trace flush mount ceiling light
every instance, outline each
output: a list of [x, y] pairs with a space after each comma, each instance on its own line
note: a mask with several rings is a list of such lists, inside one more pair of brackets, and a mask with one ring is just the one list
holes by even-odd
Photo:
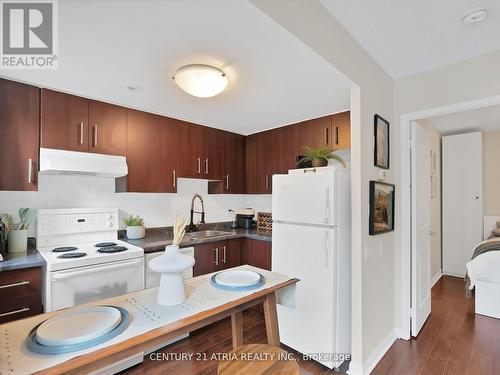
[[465, 14], [464, 18], [463, 16], [463, 21], [466, 25], [467, 24], [477, 23], [482, 21], [486, 18], [487, 14], [487, 10], [484, 8], [478, 8], [472, 10]]
[[184, 66], [178, 69], [172, 77], [180, 88], [191, 95], [198, 97], [205, 98], [214, 96], [222, 92], [227, 87], [228, 83], [227, 77], [223, 71], [213, 66], [198, 64], [193, 64]]

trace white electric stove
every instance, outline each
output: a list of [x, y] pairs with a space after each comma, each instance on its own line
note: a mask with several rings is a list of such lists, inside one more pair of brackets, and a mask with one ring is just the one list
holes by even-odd
[[133, 292], [144, 288], [144, 251], [140, 248], [118, 240], [118, 209], [79, 209], [38, 209], [37, 234], [37, 249], [46, 262], [44, 269], [44, 308], [46, 312]]

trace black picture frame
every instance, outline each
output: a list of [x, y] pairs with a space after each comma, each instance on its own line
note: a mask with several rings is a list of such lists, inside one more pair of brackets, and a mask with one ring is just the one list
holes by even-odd
[[[379, 168], [386, 169], [390, 169], [390, 123], [378, 114], [374, 114], [374, 165]], [[379, 138], [384, 135], [384, 140]], [[382, 150], [379, 148], [383, 147]]]
[[[396, 185], [378, 181], [370, 181], [370, 203], [369, 226], [369, 235], [376, 235], [386, 233], [394, 230], [395, 206], [395, 186]], [[377, 206], [377, 192], [384, 190], [387, 195], [391, 195], [387, 199], [387, 206], [384, 210]]]

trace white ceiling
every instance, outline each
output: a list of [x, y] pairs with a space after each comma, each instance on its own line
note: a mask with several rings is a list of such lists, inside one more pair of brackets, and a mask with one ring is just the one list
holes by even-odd
[[[1, 71], [2, 76], [135, 108], [142, 109], [201, 124], [247, 134], [344, 110], [349, 108], [349, 90], [353, 83], [332, 66], [246, 0], [193, 0], [189, 1], [127, 0], [65, 0], [59, 2], [59, 70]], [[177, 87], [170, 76], [181, 66], [195, 63], [211, 64], [224, 70], [230, 81], [228, 89], [217, 97], [202, 99], [189, 96]], [[143, 90], [132, 92], [125, 88], [129, 85], [139, 85]]]
[[[355, 0], [320, 0], [323, 5], [353, 36], [390, 75], [395, 78], [411, 75], [492, 51], [500, 48], [500, 1], [496, 0], [381, 0], [377, 1]], [[479, 7], [486, 7], [489, 13], [483, 22], [466, 25], [461, 21], [465, 13]]]
[[474, 131], [500, 131], [500, 105], [496, 105], [462, 112], [457, 112], [452, 114], [428, 118], [429, 122], [443, 135], [459, 134]]

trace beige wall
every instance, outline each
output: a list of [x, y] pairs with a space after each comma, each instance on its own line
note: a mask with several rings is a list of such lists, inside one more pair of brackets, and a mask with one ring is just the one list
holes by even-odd
[[484, 216], [500, 216], [500, 131], [483, 132], [484, 167]]
[[429, 177], [436, 178], [436, 186], [437, 188], [433, 197], [431, 194], [431, 222], [430, 229], [433, 233], [431, 239], [431, 273], [433, 280], [442, 270], [442, 238], [441, 198], [441, 135], [435, 128], [431, 122], [426, 119], [417, 121], [428, 130], [430, 144], [430, 148], [436, 157], [436, 164], [434, 172], [431, 165], [431, 173]]
[[[352, 356], [350, 374], [368, 373], [382, 347], [394, 338], [396, 326], [395, 313], [395, 262], [396, 254], [395, 241], [398, 232], [392, 232], [376, 236], [368, 236], [369, 200], [369, 180], [378, 179], [378, 169], [373, 166], [373, 115], [379, 114], [391, 123], [390, 141], [392, 147], [396, 142], [393, 121], [394, 81], [386, 73], [343, 27], [318, 1], [310, 0], [251, 0], [256, 6], [352, 80], [360, 88], [355, 90], [351, 99], [352, 151], [351, 165], [352, 187], [352, 319]], [[395, 183], [395, 154], [391, 152], [391, 167], [387, 181]]]

